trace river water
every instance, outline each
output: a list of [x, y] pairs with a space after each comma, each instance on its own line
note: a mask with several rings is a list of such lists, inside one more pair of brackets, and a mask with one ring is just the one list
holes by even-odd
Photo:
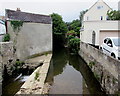
[[[79, 55], [73, 55], [69, 54], [68, 50], [64, 48], [63, 49], [54, 51], [49, 70], [48, 75], [46, 81], [48, 83], [52, 86], [50, 86], [49, 94], [99, 94], [104, 93], [99, 83], [94, 76], [90, 69], [84, 61]], [[16, 93], [27, 79], [29, 77], [27, 76], [21, 76], [19, 79], [15, 80], [15, 78], [11, 78], [3, 83], [3, 96], [14, 96]], [[94, 95], [97, 96], [99, 95]]]
[[9, 78], [9, 79], [4, 81], [2, 85], [2, 96], [14, 96], [19, 90], [21, 86], [22, 86], [29, 76], [25, 75], [27, 76], [22, 76], [18, 79], [16, 80], [17, 77], [15, 77]]
[[95, 78], [93, 73], [92, 73], [90, 69], [84, 61], [79, 55], [72, 55], [66, 50], [68, 49], [60, 49], [62, 50], [58, 50], [54, 51], [53, 56], [51, 62], [51, 64], [48, 75], [46, 82], [50, 84], [51, 85], [50, 87], [49, 94], [104, 94], [104, 93], [99, 83], [96, 78]]

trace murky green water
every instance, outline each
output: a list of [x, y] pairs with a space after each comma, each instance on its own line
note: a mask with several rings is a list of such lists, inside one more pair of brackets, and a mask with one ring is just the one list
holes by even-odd
[[15, 92], [18, 92], [21, 86], [22, 86], [29, 76], [21, 76], [19, 79], [15, 80], [15, 78], [8, 78], [8, 80], [5, 80], [2, 85], [2, 96], [13, 96], [17, 93]]
[[70, 55], [66, 49], [64, 49], [60, 50], [54, 51], [49, 72], [48, 77], [46, 81], [47, 83], [48, 81], [51, 85], [50, 89], [49, 94], [95, 94], [104, 93], [101, 88], [100, 84], [99, 83], [96, 79], [91, 71], [84, 61], [82, 59], [80, 56]]

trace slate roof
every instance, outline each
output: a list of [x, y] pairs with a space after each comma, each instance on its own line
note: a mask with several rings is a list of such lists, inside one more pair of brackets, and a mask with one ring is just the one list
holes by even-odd
[[26, 22], [31, 22], [38, 23], [51, 24], [52, 19], [51, 18], [50, 16], [37, 14], [29, 13], [18, 11], [17, 11], [6, 9], [6, 15], [8, 19], [13, 20], [18, 20]]

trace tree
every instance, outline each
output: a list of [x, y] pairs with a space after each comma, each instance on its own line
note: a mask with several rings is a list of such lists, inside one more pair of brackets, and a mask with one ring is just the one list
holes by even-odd
[[75, 30], [71, 30], [67, 32], [67, 44], [70, 52], [77, 54], [78, 54], [79, 48], [80, 40], [77, 36], [77, 32], [73, 31]]
[[80, 14], [79, 19], [80, 17], [80, 23], [82, 24], [84, 14], [89, 10], [84, 10], [86, 11], [81, 11]]
[[79, 36], [79, 32], [81, 25], [80, 20], [78, 19], [74, 20], [72, 22], [68, 22], [66, 23], [68, 27], [68, 29], [69, 31], [74, 30], [76, 33], [77, 31], [77, 36]]
[[57, 46], [58, 47], [63, 46], [65, 41], [65, 35], [67, 31], [68, 30], [66, 25], [64, 21], [63, 21], [61, 16], [59, 14], [55, 13], [51, 14], [52, 21], [53, 25], [52, 24], [53, 34], [53, 46], [54, 44], [53, 48]]
[[120, 11], [112, 10], [114, 11], [109, 11], [107, 12], [108, 18], [108, 20], [120, 20]]

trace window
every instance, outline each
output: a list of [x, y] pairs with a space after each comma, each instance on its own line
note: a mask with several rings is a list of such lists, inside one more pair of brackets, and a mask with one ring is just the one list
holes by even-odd
[[107, 43], [107, 44], [109, 47], [113, 47], [112, 43], [113, 42], [109, 39]]
[[87, 15], [87, 20], [89, 20], [89, 17]]
[[107, 15], [106, 20], [109, 20], [109, 17]]
[[103, 20], [103, 16], [101, 16], [101, 20]]
[[107, 43], [107, 39], [106, 40], [105, 38], [104, 43]]
[[93, 31], [92, 34], [92, 44], [95, 45], [95, 41], [96, 37], [95, 31]]
[[97, 9], [102, 9], [104, 7], [102, 6], [97, 6]]

